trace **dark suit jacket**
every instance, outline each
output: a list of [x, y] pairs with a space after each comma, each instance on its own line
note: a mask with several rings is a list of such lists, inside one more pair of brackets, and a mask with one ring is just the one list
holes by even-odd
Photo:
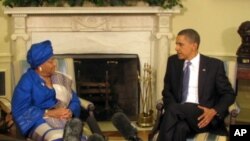
[[[198, 94], [199, 104], [206, 107], [210, 108], [214, 108], [218, 113], [216, 118], [223, 120], [227, 116], [228, 112], [228, 108], [235, 100], [235, 94], [233, 89], [226, 75], [223, 62], [217, 59], [201, 55], [200, 54], [200, 61], [198, 81]], [[162, 93], [165, 106], [173, 102], [177, 103], [181, 103], [182, 99], [182, 74], [183, 70], [184, 60], [180, 60], [177, 55], [173, 55], [168, 58], [167, 69], [164, 81], [164, 88]]]

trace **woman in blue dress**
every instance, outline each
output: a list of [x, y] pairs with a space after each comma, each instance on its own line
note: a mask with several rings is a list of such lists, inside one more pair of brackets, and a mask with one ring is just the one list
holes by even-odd
[[20, 130], [22, 135], [36, 141], [42, 140], [40, 141], [63, 140], [63, 135], [64, 127], [67, 121], [68, 121], [74, 117], [79, 117], [80, 113], [80, 102], [75, 92], [71, 88], [72, 81], [70, 77], [67, 76], [55, 71], [56, 67], [55, 61], [53, 57], [53, 50], [50, 41], [47, 40], [42, 42], [38, 43], [32, 45], [27, 54], [27, 61], [30, 65], [30, 68], [22, 76], [15, 88], [14, 93], [12, 99], [12, 112], [14, 120]]

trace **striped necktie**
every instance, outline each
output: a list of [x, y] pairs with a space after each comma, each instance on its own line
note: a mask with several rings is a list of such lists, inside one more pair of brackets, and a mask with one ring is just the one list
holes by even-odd
[[190, 67], [191, 63], [190, 61], [186, 62], [186, 66], [184, 70], [183, 71], [183, 82], [182, 97], [182, 103], [184, 103], [187, 99], [189, 84], [190, 71]]

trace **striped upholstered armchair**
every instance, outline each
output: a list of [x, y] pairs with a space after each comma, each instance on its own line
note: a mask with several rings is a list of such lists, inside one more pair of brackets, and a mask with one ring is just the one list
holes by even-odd
[[[161, 116], [163, 115], [164, 111], [163, 101], [161, 100], [159, 100], [156, 105], [157, 112], [155, 124], [150, 132], [148, 137], [148, 141], [156, 141], [157, 139], [159, 129], [161, 121]], [[229, 140], [227, 136], [223, 136], [217, 135], [207, 132], [203, 133], [196, 134], [195, 136], [194, 136], [187, 139], [187, 141], [227, 141]], [[236, 101], [229, 107], [229, 115], [225, 120], [226, 125], [229, 127], [230, 124], [235, 124], [236, 122], [236, 118], [238, 115], [240, 111], [240, 109]], [[225, 70], [227, 71], [227, 75], [233, 87], [234, 88], [235, 88], [236, 78], [236, 66], [235, 62], [231, 61], [229, 61], [224, 63], [225, 65]]]

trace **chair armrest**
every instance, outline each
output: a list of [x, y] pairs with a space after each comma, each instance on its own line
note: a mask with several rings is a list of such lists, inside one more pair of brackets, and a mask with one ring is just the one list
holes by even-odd
[[94, 111], [95, 107], [93, 103], [89, 101], [82, 98], [79, 98], [80, 102], [80, 103], [83, 109], [84, 108], [86, 110], [90, 111]]
[[240, 112], [240, 108], [238, 104], [236, 103], [238, 102], [234, 102], [229, 108], [230, 118], [230, 124], [235, 124], [236, 122], [236, 118]]
[[0, 99], [0, 109], [1, 109], [8, 114], [12, 113], [11, 112], [11, 105], [10, 101], [9, 101], [5, 99]]
[[229, 109], [229, 113], [234, 112], [238, 113], [239, 115], [240, 109], [240, 108], [237, 102], [235, 102], [229, 107], [228, 111]]
[[97, 121], [96, 120], [94, 115], [94, 111], [95, 107], [93, 103], [87, 100], [80, 98], [79, 98], [81, 105], [84, 109], [88, 110], [88, 114], [89, 114], [86, 120], [87, 124], [89, 128], [92, 133], [96, 133], [102, 136], [103, 136], [105, 141], [107, 140], [107, 138], [102, 132], [99, 126]]
[[160, 126], [161, 117], [163, 113], [163, 106], [164, 108], [163, 104], [163, 100], [161, 99], [159, 100], [158, 100], [156, 105], [157, 113], [156, 117], [155, 124], [154, 124], [152, 129], [148, 135], [148, 141], [152, 141], [154, 137], [158, 131]]
[[163, 101], [162, 99], [161, 99], [157, 101], [156, 108], [158, 111], [162, 111], [163, 109], [163, 104], [164, 106]]
[[2, 129], [4, 133], [5, 132], [10, 136], [18, 138], [21, 138], [21, 136], [22, 135], [18, 134], [17, 129], [12, 118], [11, 109], [11, 102], [7, 99], [1, 98], [0, 101], [0, 106], [1, 114], [2, 114], [2, 110], [4, 114], [4, 115], [0, 115], [4, 117], [0, 117], [4, 120], [3, 124], [5, 124], [5, 127]]

